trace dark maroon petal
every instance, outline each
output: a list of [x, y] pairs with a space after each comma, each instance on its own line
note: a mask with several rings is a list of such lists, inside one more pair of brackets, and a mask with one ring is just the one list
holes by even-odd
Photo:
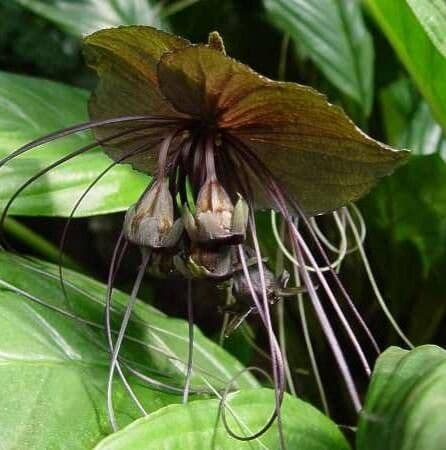
[[[174, 119], [180, 116], [165, 99], [159, 89], [157, 79], [157, 65], [162, 54], [189, 45], [188, 41], [147, 26], [129, 26], [102, 30], [86, 37], [84, 41], [84, 52], [88, 65], [96, 71], [100, 80], [89, 102], [90, 117], [94, 120], [114, 117], [147, 115]], [[116, 161], [131, 150], [138, 147], [143, 143], [147, 143], [147, 150], [151, 149], [165, 133], [165, 125], [135, 132], [107, 146], [107, 153]], [[155, 149], [150, 156], [146, 153], [127, 159], [139, 170], [152, 173], [157, 160]], [[96, 138], [101, 139], [122, 130], [132, 129], [143, 126], [143, 122], [126, 122], [125, 124], [103, 127], [96, 130]]]

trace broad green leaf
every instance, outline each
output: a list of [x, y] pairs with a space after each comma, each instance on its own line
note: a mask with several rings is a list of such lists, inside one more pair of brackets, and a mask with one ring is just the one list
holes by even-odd
[[[50, 81], [0, 72], [0, 157], [6, 156], [18, 147], [46, 134], [68, 126], [88, 120], [86, 109], [88, 92]], [[12, 214], [31, 215], [68, 216], [76, 202], [86, 189], [104, 169], [113, 162], [98, 148], [77, 157], [46, 174], [23, 191], [10, 210]], [[130, 204], [134, 203], [150, 181], [147, 177], [134, 171], [127, 165], [119, 165], [110, 170], [95, 186], [89, 193], [78, 209], [77, 216], [83, 216], [125, 210]], [[34, 149], [10, 162], [0, 169], [0, 210], [23, 183], [36, 173], [51, 163], [73, 151], [92, 142], [92, 134], [84, 132]]]
[[[81, 449], [90, 448], [111, 431], [106, 416], [106, 383], [108, 372], [109, 358], [102, 329], [105, 289], [102, 284], [73, 272], [65, 271], [67, 299], [62, 295], [56, 267], [43, 262], [27, 260], [2, 251], [0, 255], [0, 383], [2, 387], [0, 402], [0, 438], [4, 449], [20, 448], [27, 449], [60, 448]], [[182, 320], [170, 318], [142, 302], [138, 302], [122, 350], [122, 359], [149, 376], [180, 387], [184, 384], [184, 377], [188, 343], [187, 324]], [[204, 388], [209, 384], [220, 389], [243, 368], [239, 362], [196, 330], [195, 336], [193, 388]], [[181, 395], [166, 394], [151, 389], [130, 377], [131, 384], [147, 411], [151, 412], [167, 404], [181, 401]], [[118, 422], [122, 426], [141, 416], [118, 381], [115, 381], [114, 396]], [[129, 296], [115, 291], [112, 318], [114, 330], [118, 329], [122, 312]], [[240, 387], [258, 387], [257, 383], [250, 374], [244, 374], [238, 381]]]
[[406, 1], [372, 0], [365, 1], [380, 27], [392, 45], [429, 105], [436, 120], [446, 129], [446, 76], [446, 59], [433, 44], [429, 37], [419, 22]]
[[[229, 436], [219, 417], [219, 401], [213, 399], [193, 402], [187, 405], [172, 405], [159, 410], [155, 413], [130, 425], [121, 431], [108, 437], [97, 446], [95, 450], [122, 450], [127, 449], [140, 450], [180, 450], [189, 449], [200, 450], [217, 449], [221, 450], [264, 449], [279, 449], [277, 426], [273, 426], [265, 435], [254, 441], [242, 442]], [[315, 408], [308, 404], [286, 394], [282, 409], [282, 417], [286, 448], [304, 450], [348, 450], [349, 446], [337, 426]], [[230, 428], [240, 435], [249, 435], [262, 427], [270, 416], [274, 403], [274, 393], [269, 389], [256, 389], [230, 394], [227, 400], [227, 417]]]
[[355, 1], [323, 0], [264, 0], [268, 15], [271, 19], [284, 33], [288, 34], [306, 50], [308, 55], [331, 82], [342, 92], [354, 99], [362, 108], [366, 116], [370, 113], [373, 100], [373, 70], [374, 56], [373, 43], [364, 23], [359, 2]]
[[23, 6], [59, 25], [61, 28], [74, 35], [79, 36], [88, 34], [100, 29], [123, 25], [142, 24], [160, 26], [159, 13], [159, 7], [155, 6], [154, 1], [149, 0], [50, 0], [14, 0]]
[[439, 51], [446, 57], [446, 36], [445, 32], [446, 28], [446, 2], [443, 0], [407, 0], [407, 2], [430, 38]]
[[446, 140], [443, 132], [439, 124], [435, 122], [431, 114], [430, 109], [426, 103], [422, 100], [409, 80], [404, 78], [393, 83], [389, 86], [382, 90], [380, 97], [385, 128], [388, 140], [391, 144], [396, 146], [410, 149], [413, 154], [427, 155], [429, 154], [438, 153], [446, 160]]
[[380, 356], [375, 367], [363, 410], [360, 417], [357, 439], [358, 450], [436, 450], [443, 449], [446, 441], [446, 429], [444, 425], [444, 412], [446, 405], [446, 351], [433, 345], [425, 345], [409, 351], [393, 347], [389, 349]]

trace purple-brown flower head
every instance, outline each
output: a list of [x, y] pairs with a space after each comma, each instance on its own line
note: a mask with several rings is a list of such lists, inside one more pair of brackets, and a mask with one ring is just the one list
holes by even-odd
[[[270, 303], [283, 296], [306, 293], [335, 357], [356, 411], [361, 410], [361, 401], [344, 355], [325, 309], [329, 301], [366, 373], [370, 373], [370, 367], [354, 333], [336, 300], [335, 291], [339, 291], [376, 349], [376, 344], [332, 267], [309, 217], [337, 210], [362, 197], [384, 176], [388, 175], [408, 157], [408, 152], [396, 150], [367, 136], [345, 114], [342, 109], [329, 103], [324, 96], [311, 88], [294, 83], [272, 81], [226, 55], [224, 45], [218, 33], [211, 33], [208, 45], [194, 45], [186, 40], [149, 27], [132, 26], [98, 31], [84, 39], [87, 62], [99, 75], [99, 83], [90, 100], [89, 109], [98, 142], [116, 163], [129, 163], [136, 169], [154, 176], [156, 181], [126, 216], [125, 231], [127, 239], [141, 246], [150, 247], [159, 253], [178, 244], [177, 253], [168, 255], [167, 268], [162, 266], [161, 273], [179, 273], [188, 279], [206, 278], [218, 281], [233, 277], [235, 297], [252, 302], [250, 310], [256, 310], [268, 333], [274, 380], [278, 393], [276, 399], [278, 416], [285, 386], [283, 361], [269, 312]], [[257, 235], [255, 211], [266, 208], [280, 212], [284, 225], [283, 252], [287, 257], [296, 288], [287, 288], [285, 280], [278, 280], [264, 264]], [[254, 250], [255, 265], [247, 264], [245, 238]], [[183, 223], [187, 232], [179, 243]], [[322, 270], [318, 264], [319, 259], [328, 265]], [[306, 230], [304, 235], [299, 229], [302, 223]], [[310, 246], [304, 236], [311, 238]]]
[[174, 216], [173, 199], [168, 187], [169, 179], [163, 179], [165, 180], [155, 181], [151, 187], [143, 194], [137, 204], [131, 207], [127, 212], [124, 223], [124, 233], [129, 241], [139, 246], [155, 249], [170, 248], [174, 247], [178, 242], [183, 231], [183, 227], [180, 219], [174, 220]]

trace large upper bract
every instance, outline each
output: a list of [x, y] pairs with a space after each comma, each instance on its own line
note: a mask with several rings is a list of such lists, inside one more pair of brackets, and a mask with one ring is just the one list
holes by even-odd
[[[206, 45], [193, 45], [186, 40], [147, 26], [129, 26], [98, 31], [85, 39], [85, 53], [88, 63], [98, 73], [99, 83], [90, 101], [89, 109], [92, 119], [114, 118], [119, 116], [146, 115], [189, 121], [192, 132], [198, 128], [218, 130], [228, 136], [220, 151], [231, 153], [231, 145], [226, 143], [233, 139], [245, 146], [271, 173], [299, 203], [308, 216], [336, 209], [360, 198], [382, 177], [392, 172], [395, 167], [408, 156], [408, 152], [395, 150], [369, 137], [353, 124], [340, 108], [327, 102], [326, 98], [312, 88], [293, 83], [272, 81], [258, 74], [247, 66]], [[127, 159], [136, 169], [152, 174], [156, 169], [161, 141], [176, 125], [169, 121], [147, 129], [136, 130], [106, 146], [106, 151], [116, 161], [125, 153], [145, 143], [147, 150]], [[273, 207], [261, 184], [253, 178], [250, 182], [256, 207]], [[99, 128], [96, 137], [102, 138], [135, 125], [127, 123]], [[173, 141], [172, 149], [181, 143], [177, 136]], [[246, 172], [249, 179], [249, 166]]]

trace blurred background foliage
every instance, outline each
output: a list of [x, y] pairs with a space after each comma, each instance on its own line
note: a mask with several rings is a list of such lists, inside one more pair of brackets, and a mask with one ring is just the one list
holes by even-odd
[[[374, 137], [396, 146], [410, 149], [413, 155], [408, 163], [376, 188], [359, 205], [367, 223], [366, 249], [382, 292], [398, 322], [415, 344], [428, 342], [442, 344], [446, 342], [445, 320], [446, 306], [446, 142], [441, 124], [446, 125], [446, 72], [441, 70], [446, 64], [441, 41], [429, 39], [407, 2], [369, 0], [364, 2], [325, 0], [178, 0], [150, 3], [144, 0], [9, 0], [0, 2], [0, 70], [45, 78], [90, 90], [96, 81], [85, 67], [81, 56], [79, 36], [101, 27], [135, 23], [154, 24], [196, 42], [206, 42], [209, 31], [218, 30], [224, 38], [228, 53], [265, 75], [311, 85], [325, 93], [332, 102], [342, 105], [357, 124]], [[75, 220], [67, 244], [67, 253], [86, 272], [104, 280], [112, 247], [122, 222], [122, 214], [109, 214]], [[399, 342], [377, 306], [358, 255], [352, 254], [345, 262], [341, 275], [383, 348]], [[303, 397], [320, 404], [311, 377], [296, 310], [291, 305], [284, 305], [288, 309], [286, 328], [289, 335], [289, 355], [299, 391]], [[198, 286], [196, 322], [207, 334], [217, 339], [222, 316], [215, 314], [215, 296], [210, 285]], [[161, 309], [173, 315], [185, 316], [185, 302], [178, 294], [179, 286], [153, 282], [145, 285], [146, 295]], [[251, 327], [243, 327], [224, 344], [244, 363], [263, 360], [247, 343], [256, 337], [255, 320]], [[65, 218], [23, 218], [21, 222], [57, 245]], [[315, 332], [314, 337], [332, 401], [342, 406], [332, 369], [334, 363], [325, 348], [325, 340]], [[273, 256], [268, 217], [258, 216], [263, 223], [263, 247]], [[136, 265], [129, 264], [118, 282], [125, 288]], [[32, 252], [28, 245], [16, 236], [14, 244], [24, 251]], [[332, 233], [329, 219], [323, 225], [328, 233]], [[400, 23], [391, 23], [398, 14]], [[257, 335], [260, 347], [264, 337]]]

